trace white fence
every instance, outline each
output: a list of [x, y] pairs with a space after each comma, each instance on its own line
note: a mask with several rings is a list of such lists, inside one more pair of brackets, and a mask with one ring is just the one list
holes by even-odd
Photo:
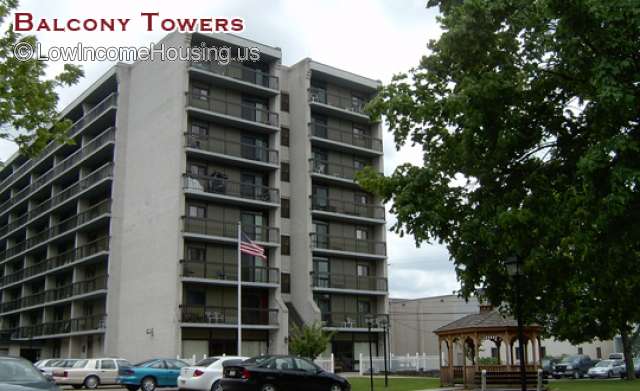
[[[320, 356], [314, 360], [315, 364], [322, 368], [324, 370], [331, 373], [335, 373], [335, 367], [334, 354], [332, 353], [328, 358], [324, 358]], [[177, 356], [177, 359], [184, 361], [192, 366], [199, 361], [203, 359], [207, 358], [207, 355], [203, 355], [202, 357], [194, 355], [188, 358], [184, 357]]]
[[[433, 355], [420, 354], [416, 353], [416, 355], [394, 356], [396, 355], [391, 354], [387, 362], [387, 366], [388, 372], [405, 372], [409, 371], [414, 372], [418, 372], [435, 370], [439, 370], [440, 368], [439, 356]], [[374, 374], [384, 372], [384, 356], [375, 356], [371, 357], [361, 354], [359, 355], [359, 370], [360, 376], [370, 372], [370, 361], [371, 361]]]

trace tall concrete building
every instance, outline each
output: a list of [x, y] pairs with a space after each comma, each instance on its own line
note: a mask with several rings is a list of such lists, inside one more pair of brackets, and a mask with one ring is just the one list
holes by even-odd
[[[241, 255], [243, 354], [286, 353], [290, 326], [318, 321], [335, 333], [328, 351], [335, 353], [338, 369], [354, 369], [359, 352], [367, 348], [367, 317], [382, 319], [388, 314], [384, 208], [378, 199], [362, 190], [353, 179], [356, 172], [367, 165], [382, 171], [381, 127], [363, 112], [364, 104], [374, 95], [379, 82], [306, 59], [290, 67], [281, 65], [281, 49], [233, 36], [171, 33], [161, 41], [168, 47], [228, 47], [238, 55], [253, 47], [260, 52], [260, 61], [204, 62], [154, 60], [115, 65], [61, 113], [75, 123], [69, 132], [75, 144], [49, 144], [40, 156], [30, 159], [17, 153], [0, 172], [0, 351], [30, 357], [64, 357], [119, 356], [135, 361], [155, 356], [236, 353], [237, 297], [237, 226], [239, 221], [246, 236], [266, 249], [267, 259]], [[378, 323], [371, 330], [379, 335]]]

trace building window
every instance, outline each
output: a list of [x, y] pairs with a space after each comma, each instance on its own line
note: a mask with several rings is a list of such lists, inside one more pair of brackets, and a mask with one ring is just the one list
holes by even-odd
[[201, 218], [206, 218], [206, 208], [201, 205], [197, 205], [191, 204], [187, 206], [187, 213], [188, 217]]
[[581, 354], [579, 355], [583, 354], [583, 349], [582, 347], [578, 347], [578, 354]]
[[197, 261], [204, 262], [206, 259], [206, 247], [202, 246], [189, 245], [186, 251], [187, 261]]
[[281, 93], [281, 111], [288, 112], [289, 112], [289, 109], [290, 97], [288, 93]]
[[282, 235], [281, 238], [281, 255], [290, 255], [290, 236], [286, 235]]
[[282, 162], [281, 165], [281, 181], [285, 182], [289, 182], [290, 180], [290, 166], [288, 162]]
[[209, 90], [207, 87], [201, 86], [197, 86], [197, 85], [192, 87], [192, 94], [194, 98], [203, 101], [208, 101], [209, 97]]
[[206, 176], [207, 174], [207, 167], [204, 165], [193, 163], [189, 163], [188, 166], [188, 173], [195, 176]]
[[365, 277], [370, 275], [370, 270], [369, 265], [363, 264], [358, 264], [357, 267], [357, 276], [360, 277]]
[[602, 351], [601, 347], [597, 347], [596, 350], [596, 355], [598, 359], [602, 359]]
[[287, 146], [287, 148], [290, 144], [289, 145], [290, 139], [289, 141], [290, 133], [290, 129], [286, 127], [283, 127], [282, 126], [280, 136], [281, 134], [281, 146]]
[[205, 305], [206, 301], [205, 292], [201, 290], [187, 290], [186, 295], [186, 305], [196, 305], [201, 306]]
[[358, 227], [360, 228], [356, 228], [356, 239], [359, 240], [367, 240], [368, 238], [368, 232], [366, 228]]
[[364, 168], [367, 164], [365, 161], [357, 159], [354, 159], [354, 169], [358, 171], [364, 169]]
[[283, 198], [285, 197], [281, 198], [281, 217], [284, 218], [290, 218], [290, 202], [289, 198]]
[[281, 293], [290, 293], [290, 274], [288, 273], [281, 273]]

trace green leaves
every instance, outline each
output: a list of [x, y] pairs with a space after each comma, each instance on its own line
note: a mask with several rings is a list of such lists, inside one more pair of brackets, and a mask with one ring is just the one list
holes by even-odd
[[294, 326], [294, 328], [289, 341], [289, 350], [290, 354], [308, 358], [313, 360], [318, 357], [321, 353], [325, 351], [332, 338], [334, 333], [324, 331], [320, 323], [317, 322], [309, 325], [304, 325], [301, 327]]
[[440, 7], [443, 33], [439, 40], [428, 43], [430, 51], [414, 70], [396, 75], [390, 84], [383, 87], [368, 109], [373, 115], [383, 117], [394, 135], [397, 148], [408, 142], [421, 145], [424, 152], [424, 166], [400, 165], [389, 178], [365, 171], [357, 178], [365, 188], [392, 202], [392, 212], [397, 215], [396, 231], [413, 235], [417, 243], [436, 240], [446, 243], [455, 264], [464, 296], [480, 291], [494, 303], [512, 303], [515, 293], [504, 266], [504, 260], [515, 254], [522, 259], [527, 277], [523, 302], [528, 320], [543, 323], [556, 337], [577, 342], [599, 337], [607, 339], [640, 321], [640, 256], [640, 37], [640, 7], [635, 0], [604, 2], [596, 0], [430, 0], [428, 5]]
[[[61, 142], [67, 141], [66, 132], [70, 125], [70, 121], [59, 121], [57, 109], [58, 98], [56, 88], [75, 84], [83, 75], [83, 71], [77, 66], [65, 64], [63, 71], [52, 79], [47, 79], [45, 75], [47, 63], [36, 59], [20, 60], [14, 56], [14, 47], [21, 42], [35, 48], [37, 41], [34, 36], [22, 36], [13, 32], [10, 26], [0, 39], [0, 138], [8, 139], [17, 143], [21, 151], [31, 156], [38, 154], [52, 139]], [[0, 0], [0, 20], [4, 20], [17, 5], [16, 1]]]

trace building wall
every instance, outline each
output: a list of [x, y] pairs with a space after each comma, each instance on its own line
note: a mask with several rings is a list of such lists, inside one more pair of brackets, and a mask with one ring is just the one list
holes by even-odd
[[[454, 295], [447, 295], [417, 299], [397, 299], [391, 298], [389, 302], [391, 327], [390, 336], [390, 350], [393, 354], [400, 355], [423, 353], [430, 355], [439, 355], [438, 340], [434, 330], [469, 314], [479, 313], [479, 304], [475, 298], [471, 298], [467, 301]], [[577, 345], [564, 341], [557, 341], [553, 339], [543, 339], [541, 345], [545, 350], [547, 356], [559, 357], [563, 355], [569, 355], [578, 354], [579, 348], [592, 358], [599, 358], [597, 352], [600, 347], [601, 355], [604, 359], [615, 350], [613, 341], [598, 341]], [[490, 357], [493, 344], [484, 342], [480, 355], [484, 357]]]

